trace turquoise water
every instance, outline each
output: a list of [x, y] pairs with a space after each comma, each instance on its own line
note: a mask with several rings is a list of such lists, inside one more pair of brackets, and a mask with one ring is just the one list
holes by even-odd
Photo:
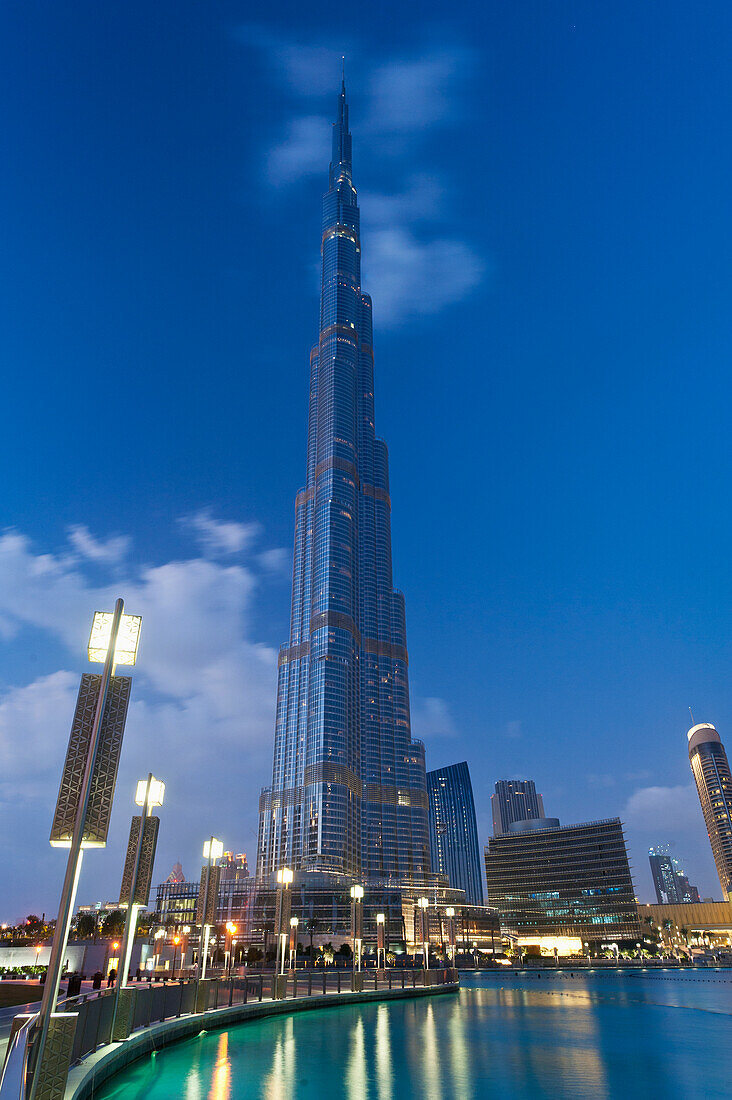
[[460, 994], [316, 1010], [240, 1025], [225, 1032], [213, 1032], [173, 1046], [139, 1062], [95, 1093], [95, 1100], [285, 1100], [292, 1098], [402, 1100], [414, 1098], [509, 1098], [513, 1100], [579, 1098], [729, 1098], [732, 1094], [732, 970], [683, 972], [566, 975], [492, 974], [463, 977]]

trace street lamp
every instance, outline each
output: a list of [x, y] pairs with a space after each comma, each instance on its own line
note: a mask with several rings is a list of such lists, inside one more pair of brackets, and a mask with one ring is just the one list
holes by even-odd
[[296, 969], [297, 939], [297, 932], [299, 921], [297, 916], [290, 917], [290, 932], [289, 947], [290, 951], [289, 958], [289, 969]]
[[417, 899], [417, 903], [419, 910], [419, 919], [421, 938], [423, 949], [423, 964], [425, 969], [429, 969], [429, 939], [427, 911], [429, 904], [429, 899], [423, 896]]
[[362, 945], [363, 941], [362, 928], [362, 905], [364, 894], [363, 885], [353, 885], [350, 890], [350, 895], [352, 900], [351, 909], [351, 932], [353, 947], [353, 970], [361, 972]]
[[237, 931], [237, 927], [235, 923], [228, 921], [225, 926], [230, 940], [228, 958], [228, 968], [230, 975], [233, 963], [234, 936]]
[[175, 968], [177, 948], [181, 941], [180, 935], [175, 935], [173, 938], [174, 951], [172, 965], [172, 970], [171, 975], [174, 981], [175, 977]]
[[203, 979], [206, 973], [210, 928], [216, 922], [216, 914], [220, 873], [220, 868], [214, 865], [223, 854], [223, 843], [212, 835], [203, 845], [203, 856], [207, 861], [207, 865], [202, 869], [201, 884], [197, 909], [197, 922], [201, 927], [197, 968], [197, 976]]
[[447, 907], [445, 911], [448, 924], [448, 945], [451, 962], [454, 964], [455, 958], [455, 944], [454, 921], [455, 911], [454, 907]]
[[284, 975], [287, 938], [287, 929], [289, 924], [291, 905], [291, 894], [290, 887], [293, 881], [293, 871], [287, 867], [278, 869], [276, 876], [277, 886], [276, 919], [277, 951], [276, 967], [280, 975]]
[[141, 627], [141, 616], [124, 616], [124, 600], [116, 600], [114, 612], [97, 612], [94, 616], [88, 647], [89, 660], [103, 664], [101, 675], [85, 673], [82, 677], [50, 838], [52, 845], [70, 848], [32, 1053], [32, 1079], [28, 1100], [37, 1100], [51, 1076], [58, 1077], [54, 1069], [44, 1067], [44, 1054], [52, 1016], [55, 1009], [84, 847], [105, 847], [131, 686], [129, 678], [114, 676], [116, 664], [135, 665]]
[[385, 931], [385, 914], [382, 912], [376, 914], [377, 934], [377, 969], [386, 968]]

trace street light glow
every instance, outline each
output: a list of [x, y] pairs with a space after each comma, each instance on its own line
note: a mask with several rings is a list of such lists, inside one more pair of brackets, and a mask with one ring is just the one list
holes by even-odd
[[297, 927], [299, 924], [299, 918], [296, 916], [294, 916], [290, 918], [290, 926], [293, 927]]
[[350, 890], [350, 896], [355, 900], [361, 900], [364, 895], [364, 888], [360, 885], [353, 885]]
[[449, 907], [445, 910], [447, 918], [451, 918], [454, 917], [455, 913], [455, 909], [453, 907]]
[[385, 923], [385, 914], [383, 913], [377, 913], [376, 918], [376, 920], [377, 924], [382, 925]]
[[278, 883], [286, 886], [292, 883], [293, 879], [293, 871], [288, 868], [282, 868], [277, 871], [277, 881]]
[[223, 844], [224, 843], [213, 837], [211, 840], [205, 842], [203, 846], [203, 857], [212, 861], [220, 858], [223, 854]]
[[[141, 616], [121, 615], [114, 655], [114, 662], [118, 665], [135, 665], [141, 628]], [[107, 657], [111, 639], [112, 625], [114, 614], [110, 612], [95, 612], [88, 644], [88, 660], [93, 663], [104, 663]]]
[[[153, 777], [150, 781], [150, 791], [148, 801], [149, 807], [161, 806], [163, 802], [165, 790], [165, 783]], [[140, 780], [137, 784], [135, 800], [136, 805], [140, 806], [144, 806], [147, 786], [147, 780]]]
[[426, 909], [429, 905], [429, 899], [423, 896], [419, 898], [417, 902], [418, 906], [422, 909]]

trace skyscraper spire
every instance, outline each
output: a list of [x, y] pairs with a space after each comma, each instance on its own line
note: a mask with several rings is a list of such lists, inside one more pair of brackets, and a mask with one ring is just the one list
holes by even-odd
[[297, 495], [290, 638], [280, 651], [272, 786], [261, 793], [257, 871], [260, 881], [282, 867], [356, 877], [367, 884], [422, 885], [430, 872], [424, 746], [411, 740], [404, 598], [392, 585], [388, 452], [385, 443], [375, 435], [371, 300], [361, 289], [360, 215], [351, 175], [351, 139], [343, 76], [332, 143], [328, 190], [323, 199], [320, 337], [310, 356], [310, 387], [306, 482]]
[[[336, 120], [333, 124], [332, 151], [331, 162], [329, 174], [329, 186], [332, 190], [339, 180], [346, 180], [350, 183], [352, 175], [352, 139], [349, 131], [348, 108], [346, 96], [345, 80], [343, 74], [341, 90], [339, 94]], [[355, 204], [355, 192], [351, 186], [353, 200]]]

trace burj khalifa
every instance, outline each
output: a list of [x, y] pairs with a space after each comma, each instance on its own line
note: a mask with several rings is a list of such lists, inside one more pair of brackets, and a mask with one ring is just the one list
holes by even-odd
[[280, 650], [272, 780], [260, 798], [257, 878], [264, 881], [279, 868], [328, 873], [383, 886], [419, 886], [431, 875], [424, 746], [411, 736], [404, 597], [393, 585], [387, 444], [375, 434], [372, 302], [362, 288], [360, 216], [352, 170], [352, 145], [345, 88], [342, 84], [333, 131], [328, 190], [323, 199], [320, 325], [318, 343], [311, 349], [306, 479], [296, 498], [290, 637]]

